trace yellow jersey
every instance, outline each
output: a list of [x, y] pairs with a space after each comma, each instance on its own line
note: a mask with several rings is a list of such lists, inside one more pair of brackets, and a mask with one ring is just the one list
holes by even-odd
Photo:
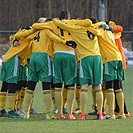
[[[57, 26], [58, 26], [62, 29], [67, 31], [70, 32], [73, 39], [77, 44], [77, 48], [74, 50], [76, 50], [77, 58], [78, 61], [87, 56], [91, 56], [102, 55], [100, 54], [100, 50], [99, 48], [97, 35], [98, 33], [98, 29], [95, 29], [95, 28], [90, 21], [91, 20], [86, 20], [89, 21], [89, 23], [83, 23], [88, 27], [79, 26], [83, 24], [79, 24], [77, 23], [76, 25], [75, 23], [70, 25], [71, 24], [65, 23], [55, 18], [54, 20], [53, 18], [53, 20]], [[81, 20], [76, 20], [79, 22], [81, 21], [82, 22]]]
[[23, 29], [19, 29], [18, 31], [14, 36], [14, 40], [18, 40], [20, 45], [16, 46], [14, 46], [10, 47], [6, 54], [5, 55], [3, 59], [3, 62], [5, 62], [12, 58], [13, 56], [18, 55], [20, 58], [20, 64], [24, 66], [25, 65], [27, 64], [27, 59], [29, 55], [30, 51], [29, 45], [31, 44], [31, 40], [26, 39], [27, 36], [31, 34], [30, 33], [34, 30], [33, 29], [27, 30]]
[[[55, 25], [53, 21], [49, 21], [51, 22], [41, 23], [35, 23], [31, 26], [35, 29], [37, 30], [40, 29], [38, 30], [43, 29], [51, 29], [56, 35], [65, 40], [72, 40], [71, 36], [69, 32], [63, 30], [57, 26]], [[48, 36], [52, 39], [50, 40], [53, 40], [53, 52], [61, 51], [65, 51], [74, 50], [73, 48], [66, 45], [64, 45], [66, 44], [59, 41], [61, 40], [57, 41], [54, 41], [53, 37], [52, 36]]]
[[104, 30], [103, 28], [99, 28], [100, 26], [101, 24], [105, 24], [105, 22], [99, 22], [95, 24], [96, 28], [98, 28], [100, 29], [100, 33], [98, 34], [98, 38], [100, 49], [100, 50], [102, 57], [103, 63], [104, 63], [117, 60], [122, 60], [121, 54], [116, 45], [114, 35], [110, 30]]

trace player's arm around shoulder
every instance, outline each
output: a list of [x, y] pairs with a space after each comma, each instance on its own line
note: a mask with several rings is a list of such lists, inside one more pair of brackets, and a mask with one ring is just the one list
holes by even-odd
[[27, 37], [33, 30], [31, 27], [30, 29], [26, 30], [28, 29], [21, 29], [21, 31], [15, 34], [14, 38], [18, 40], [22, 37]]
[[52, 30], [51, 29], [47, 29], [47, 34], [49, 38], [53, 41], [58, 42], [56, 43], [61, 43], [65, 44], [66, 42], [67, 41], [63, 38], [62, 38], [58, 35]]
[[40, 29], [44, 29], [48, 28], [51, 29], [53, 25], [53, 21], [49, 21], [51, 22], [41, 23], [36, 23], [32, 24], [32, 28], [34, 29], [38, 29], [36, 30]]

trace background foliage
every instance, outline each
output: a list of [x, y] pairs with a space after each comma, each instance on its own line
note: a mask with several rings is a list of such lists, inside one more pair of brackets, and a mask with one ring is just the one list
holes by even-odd
[[[35, 22], [41, 17], [49, 17], [51, 18], [58, 17], [60, 12], [65, 9], [65, 10], [69, 10], [70, 14], [71, 14], [71, 18], [85, 18], [94, 17], [98, 19], [98, 10], [99, 0], [0, 0], [0, 30], [5, 31], [16, 31], [21, 27], [32, 25]], [[102, 0], [105, 4], [105, 20], [107, 21], [111, 20], [123, 26], [123, 30], [128, 31], [129, 31], [133, 30], [133, 0]], [[8, 39], [11, 33], [7, 34], [1, 34], [0, 32], [0, 57], [8, 50], [9, 46], [9, 39]], [[123, 34], [122, 37], [123, 42], [123, 46], [129, 50], [131, 50], [131, 48], [133, 37], [131, 34]]]
[[[93, 17], [97, 18], [98, 16], [98, 1], [100, 0], [0, 0], [0, 26], [1, 24], [0, 30], [16, 30], [21, 27], [25, 26], [30, 25], [38, 20], [39, 17], [58, 17], [59, 13], [63, 10], [66, 9], [70, 11], [72, 19], [73, 18], [78, 18], [78, 17], [82, 18]], [[133, 29], [133, 4], [133, 0], [103, 0], [105, 4], [106, 20], [112, 20], [119, 24], [122, 24], [125, 30], [128, 30]]]

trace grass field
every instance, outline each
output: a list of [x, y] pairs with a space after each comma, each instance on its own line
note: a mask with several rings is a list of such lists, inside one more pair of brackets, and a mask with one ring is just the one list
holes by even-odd
[[[44, 119], [45, 113], [45, 108], [43, 102], [43, 97], [40, 83], [38, 83], [35, 92], [34, 102], [33, 106], [36, 110], [41, 111], [44, 113], [41, 115], [31, 115], [30, 119], [27, 120], [19, 118], [4, 118], [0, 117], [0, 133], [133, 133], [133, 66], [128, 66], [126, 72], [126, 81], [123, 81], [123, 86], [126, 102], [128, 109], [131, 114], [131, 117], [126, 119], [106, 120], [101, 121], [95, 120], [96, 116], [88, 116], [87, 114], [87, 119], [86, 121], [82, 121], [74, 120], [73, 121], [61, 120], [55, 121], [57, 120], [46, 120]], [[91, 109], [92, 103], [91, 88], [89, 88], [89, 94], [88, 92], [89, 97], [87, 107], [87, 111], [90, 112], [93, 110]], [[74, 110], [76, 109], [76, 103], [75, 101]], [[107, 110], [107, 104], [106, 106], [106, 112]], [[78, 114], [74, 116], [78, 117]], [[1, 82], [0, 85], [1, 87]]]

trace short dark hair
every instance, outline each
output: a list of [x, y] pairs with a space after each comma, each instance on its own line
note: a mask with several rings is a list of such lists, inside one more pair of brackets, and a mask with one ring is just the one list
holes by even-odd
[[98, 22], [98, 20], [96, 18], [92, 17], [88, 18], [91, 20], [93, 24]]
[[47, 22], [54, 20], [51, 18], [48, 18], [44, 21]]
[[108, 26], [109, 22], [109, 21], [105, 21], [105, 22]]
[[68, 19], [70, 16], [70, 12], [68, 10], [64, 10], [60, 12], [59, 17], [60, 20], [64, 19]]

